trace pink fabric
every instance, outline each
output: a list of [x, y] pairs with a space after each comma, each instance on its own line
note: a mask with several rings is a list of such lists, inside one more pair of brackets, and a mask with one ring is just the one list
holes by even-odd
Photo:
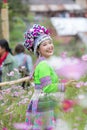
[[8, 52], [7, 52], [1, 57], [0, 58], [0, 67], [6, 58], [8, 54]]

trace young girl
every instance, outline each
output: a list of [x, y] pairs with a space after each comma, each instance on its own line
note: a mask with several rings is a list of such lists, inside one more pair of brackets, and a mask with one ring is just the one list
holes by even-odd
[[65, 87], [64, 84], [59, 83], [59, 80], [57, 75], [51, 66], [47, 63], [47, 59], [51, 56], [53, 55], [54, 47], [52, 39], [47, 29], [43, 26], [37, 25], [35, 25], [25, 33], [25, 40], [24, 45], [28, 50], [33, 52], [34, 54], [38, 56], [38, 59], [35, 65], [34, 70], [32, 75], [35, 86], [35, 91], [29, 104], [28, 107], [26, 114], [26, 124], [32, 126], [32, 130], [55, 130], [55, 126], [57, 117], [57, 112], [55, 112], [55, 110], [58, 106], [58, 97], [56, 97], [58, 91], [64, 92], [65, 91]]

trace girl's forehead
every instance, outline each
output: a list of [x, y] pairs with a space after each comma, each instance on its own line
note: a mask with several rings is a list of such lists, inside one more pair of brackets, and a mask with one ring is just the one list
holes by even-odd
[[48, 40], [43, 41], [41, 44], [52, 42], [50, 39], [46, 39]]

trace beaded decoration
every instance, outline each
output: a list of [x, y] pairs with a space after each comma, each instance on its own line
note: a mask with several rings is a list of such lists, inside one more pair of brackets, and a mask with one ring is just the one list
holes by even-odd
[[35, 41], [38, 37], [45, 34], [49, 36], [50, 34], [48, 30], [48, 29], [43, 26], [37, 25], [39, 24], [34, 24], [32, 28], [27, 30], [24, 35], [25, 38], [24, 45], [29, 51], [33, 52], [34, 51], [35, 43], [36, 45]]

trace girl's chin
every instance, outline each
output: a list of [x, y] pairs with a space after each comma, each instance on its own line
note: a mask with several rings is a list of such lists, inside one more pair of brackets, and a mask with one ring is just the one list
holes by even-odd
[[48, 58], [52, 56], [54, 54], [52, 53], [46, 56]]

